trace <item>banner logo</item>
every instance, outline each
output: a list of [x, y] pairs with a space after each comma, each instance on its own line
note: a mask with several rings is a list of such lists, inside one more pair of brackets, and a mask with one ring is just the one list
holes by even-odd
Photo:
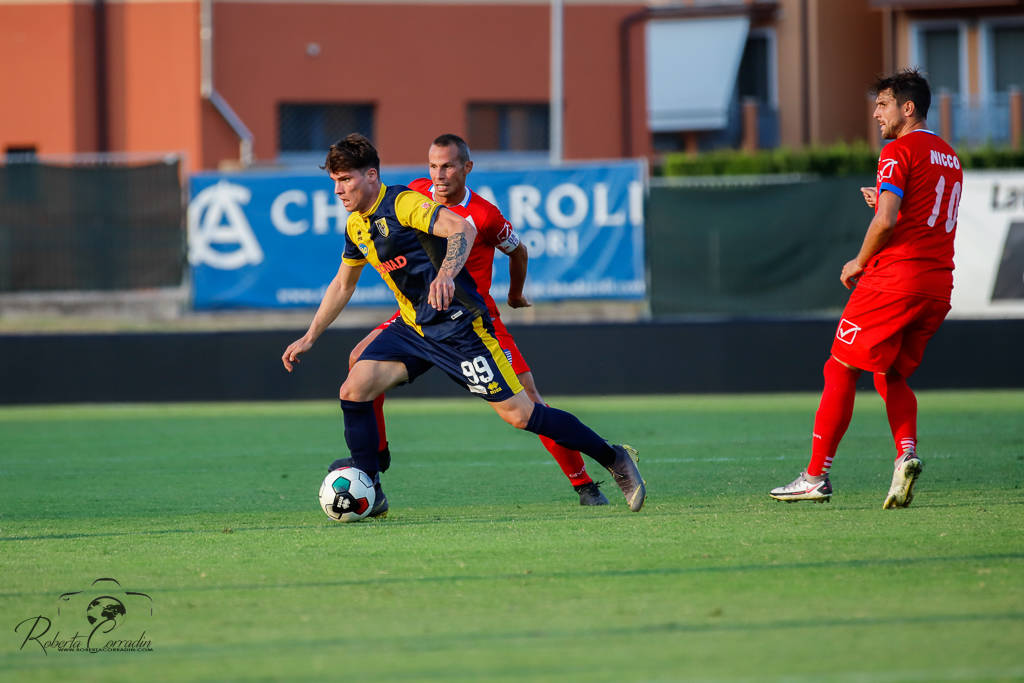
[[189, 204], [188, 213], [188, 260], [194, 266], [205, 265], [222, 270], [236, 270], [248, 265], [259, 265], [264, 259], [264, 255], [242, 207], [250, 202], [251, 196], [250, 188], [223, 180], [199, 192]]

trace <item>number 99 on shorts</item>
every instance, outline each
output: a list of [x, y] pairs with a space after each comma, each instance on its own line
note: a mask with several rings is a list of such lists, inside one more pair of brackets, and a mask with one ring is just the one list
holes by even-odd
[[466, 378], [471, 390], [475, 393], [482, 393], [473, 389], [473, 385], [486, 385], [494, 379], [495, 375], [490, 359], [481, 355], [475, 357], [471, 360], [465, 360], [461, 362], [461, 367], [463, 374]]

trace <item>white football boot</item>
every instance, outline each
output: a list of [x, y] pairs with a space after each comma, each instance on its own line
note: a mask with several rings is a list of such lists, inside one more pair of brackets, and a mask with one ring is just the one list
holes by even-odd
[[809, 500], [821, 503], [830, 501], [832, 493], [832, 488], [827, 474], [821, 481], [815, 482], [809, 480], [805, 472], [801, 472], [799, 476], [789, 484], [772, 489], [769, 495], [778, 500], [789, 502], [793, 502], [801, 500]]
[[899, 507], [908, 507], [913, 499], [913, 487], [923, 468], [923, 464], [914, 450], [907, 450], [896, 462], [891, 484], [888, 494], [883, 504], [883, 509], [891, 509]]

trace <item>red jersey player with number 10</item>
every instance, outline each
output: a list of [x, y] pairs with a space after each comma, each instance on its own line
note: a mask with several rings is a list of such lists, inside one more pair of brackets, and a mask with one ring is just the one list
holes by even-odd
[[[466, 186], [466, 177], [473, 167], [467, 143], [458, 135], [447, 134], [436, 137], [427, 153], [430, 178], [415, 179], [408, 187], [429, 197], [471, 222], [477, 229], [477, 236], [465, 266], [484, 299], [495, 330], [495, 336], [527, 394], [534, 403], [545, 403], [538, 391], [530, 368], [501, 320], [497, 305], [490, 293], [495, 248], [509, 256], [510, 286], [507, 301], [512, 308], [527, 307], [531, 305], [523, 293], [528, 261], [528, 253], [512, 226], [496, 207]], [[605, 505], [609, 502], [587, 473], [583, 459], [579, 452], [564, 447], [541, 435], [540, 440], [559, 465], [579, 496], [580, 505]], [[387, 469], [390, 459], [386, 438], [381, 394], [373, 404], [381, 439], [379, 459], [383, 470]], [[391, 318], [370, 332], [351, 352], [349, 362], [350, 367], [357, 361], [368, 344], [401, 313], [396, 312]], [[331, 470], [341, 461], [331, 464]]]
[[908, 507], [913, 497], [912, 488], [923, 467], [917, 451], [917, 400], [906, 380], [920, 364], [926, 346], [950, 310], [955, 232], [963, 179], [960, 162], [954, 150], [936, 134], [928, 130], [925, 121], [931, 98], [928, 83], [916, 70], [906, 70], [875, 83], [876, 103], [874, 114], [884, 138], [892, 140], [880, 154], [875, 188], [861, 188], [867, 203], [876, 210], [857, 257], [844, 265], [840, 278], [846, 288], [856, 287], [844, 310], [824, 370], [825, 386], [815, 418], [811, 458], [806, 470], [790, 484], [773, 489], [769, 495], [779, 500], [830, 501], [832, 489], [828, 474], [835, 452], [852, 416], [858, 375], [864, 370], [874, 373], [874, 384], [885, 403], [897, 453], [891, 485], [882, 508]]

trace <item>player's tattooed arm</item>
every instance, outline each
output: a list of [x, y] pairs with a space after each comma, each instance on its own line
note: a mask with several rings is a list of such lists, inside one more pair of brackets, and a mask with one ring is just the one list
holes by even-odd
[[447, 240], [447, 253], [440, 266], [438, 271], [453, 277], [461, 270], [468, 258], [469, 250], [464, 233], [457, 233], [449, 236]]
[[446, 310], [454, 297], [455, 290], [454, 279], [465, 264], [476, 236], [476, 228], [456, 214], [446, 209], [441, 209], [436, 220], [433, 231], [434, 235], [447, 238], [447, 252], [438, 269], [438, 275], [431, 284], [428, 294], [428, 303], [438, 311]]

